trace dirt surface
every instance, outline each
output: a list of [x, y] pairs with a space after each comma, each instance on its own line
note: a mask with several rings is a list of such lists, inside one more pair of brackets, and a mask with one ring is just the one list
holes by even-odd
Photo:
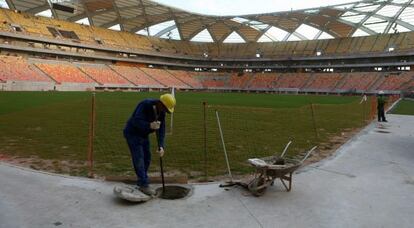
[[87, 161], [73, 161], [42, 159], [36, 156], [32, 156], [27, 158], [25, 158], [3, 154], [0, 153], [0, 161], [19, 166], [30, 168], [36, 170], [40, 170], [55, 173], [74, 175], [80, 175], [85, 174], [87, 165]]
[[[304, 163], [304, 165], [305, 165], [317, 162], [322, 160], [333, 155], [338, 148], [339, 148], [359, 132], [364, 128], [356, 128], [354, 129], [346, 129], [342, 131], [340, 135], [338, 135], [330, 137], [328, 141], [320, 144], [319, 143], [318, 147], [312, 154]], [[299, 157], [301, 156], [300, 154]]]

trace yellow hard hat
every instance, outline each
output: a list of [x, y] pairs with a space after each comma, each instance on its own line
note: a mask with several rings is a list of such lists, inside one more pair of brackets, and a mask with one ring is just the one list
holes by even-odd
[[167, 109], [168, 109], [169, 113], [173, 113], [174, 112], [174, 108], [176, 104], [176, 99], [170, 94], [164, 94], [160, 96], [160, 100]]

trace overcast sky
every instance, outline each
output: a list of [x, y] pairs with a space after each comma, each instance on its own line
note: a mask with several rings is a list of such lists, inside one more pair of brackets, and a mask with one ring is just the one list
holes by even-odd
[[246, 14], [265, 13], [281, 11], [285, 11], [293, 9], [301, 9], [332, 5], [351, 2], [355, 2], [357, 0], [152, 0], [154, 1], [190, 11], [198, 13], [214, 15], [237, 15]]

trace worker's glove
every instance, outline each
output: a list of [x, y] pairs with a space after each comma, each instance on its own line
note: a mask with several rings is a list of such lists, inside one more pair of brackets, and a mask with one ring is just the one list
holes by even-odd
[[160, 127], [161, 122], [159, 121], [155, 121], [150, 123], [150, 128], [153, 130], [158, 130]]
[[159, 147], [158, 151], [157, 149], [157, 153], [158, 153], [160, 157], [163, 157], [164, 153], [164, 148], [163, 147]]

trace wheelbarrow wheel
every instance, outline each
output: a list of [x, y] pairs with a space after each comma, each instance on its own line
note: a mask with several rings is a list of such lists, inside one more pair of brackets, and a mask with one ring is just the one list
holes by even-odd
[[255, 196], [261, 196], [265, 193], [267, 186], [266, 187], [266, 182], [265, 178], [261, 177], [257, 177], [259, 178], [255, 178], [248, 186], [248, 190]]

